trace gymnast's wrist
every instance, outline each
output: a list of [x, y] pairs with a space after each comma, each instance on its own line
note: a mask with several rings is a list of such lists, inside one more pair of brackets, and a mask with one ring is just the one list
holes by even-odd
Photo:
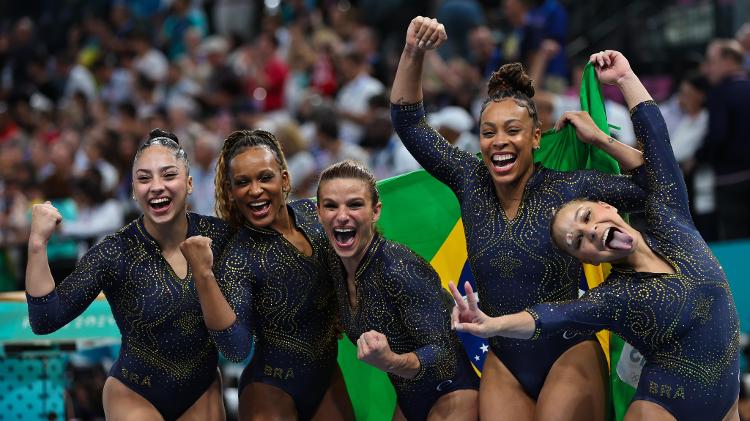
[[213, 272], [210, 267], [208, 268], [196, 268], [193, 273], [193, 277], [196, 285], [203, 284], [210, 282], [215, 282], [215, 278]]

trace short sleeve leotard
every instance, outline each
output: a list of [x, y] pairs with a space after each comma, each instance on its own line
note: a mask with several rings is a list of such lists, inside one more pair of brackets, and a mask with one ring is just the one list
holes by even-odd
[[[146, 232], [142, 216], [115, 233], [108, 236], [89, 250], [77, 265], [73, 273], [60, 282], [52, 292], [42, 297], [33, 297], [27, 294], [30, 324], [35, 333], [42, 334], [50, 333], [62, 327], [82, 313], [102, 290], [105, 294], [122, 337], [120, 355], [108, 373], [151, 402], [166, 420], [174, 420], [187, 410], [209, 387], [216, 378], [218, 357], [216, 346], [206, 328], [190, 270], [184, 279], [179, 278], [162, 255], [159, 244]], [[201, 235], [212, 239], [212, 250], [215, 255], [220, 255], [231, 234], [229, 226], [217, 218], [188, 213], [188, 236]]]
[[255, 355], [240, 377], [240, 393], [248, 383], [258, 382], [275, 386], [283, 390], [293, 398], [300, 419], [308, 419], [313, 416], [329, 385], [337, 357], [336, 303], [330, 272], [327, 268], [330, 246], [318, 219], [315, 204], [309, 200], [299, 200], [287, 205], [295, 225], [307, 238], [313, 249], [312, 256], [306, 256], [275, 230], [248, 225], [242, 226], [226, 247], [226, 251], [217, 264], [216, 275], [219, 285], [238, 318], [239, 327], [234, 334], [217, 339], [217, 345], [222, 353], [235, 354], [251, 331], [257, 341]]
[[644, 142], [648, 198], [646, 204], [647, 228], [643, 236], [649, 247], [676, 269], [674, 274], [636, 272], [626, 267], [615, 265], [608, 279], [601, 285], [589, 291], [576, 301], [535, 305], [528, 310], [536, 319], [536, 338], [567, 329], [592, 330], [611, 329], [637, 348], [646, 358], [634, 399], [655, 402], [669, 411], [679, 420], [721, 420], [737, 399], [739, 391], [739, 327], [737, 314], [725, 273], [700, 235], [691, 219], [684, 180], [671, 149], [665, 123], [656, 104], [650, 101], [637, 105], [631, 113], [638, 140]]
[[[451, 188], [459, 201], [465, 232], [469, 263], [477, 285], [482, 311], [492, 317], [520, 311], [536, 303], [576, 298], [582, 273], [580, 261], [556, 251], [549, 234], [549, 220], [552, 211], [573, 198], [584, 197], [607, 201], [624, 211], [642, 209], [645, 193], [626, 176], [609, 175], [594, 171], [559, 172], [538, 166], [527, 183], [517, 215], [512, 220], [505, 217], [488, 169], [477, 157], [451, 145], [427, 124], [422, 103], [411, 105], [392, 105], [391, 114], [395, 129], [409, 151], [428, 172]], [[543, 342], [532, 342], [500, 337], [490, 338], [491, 349], [522, 385], [528, 395], [536, 400], [552, 365], [567, 349], [584, 340], [593, 339], [591, 335], [571, 336], [546, 337]]]
[[337, 256], [331, 258], [342, 323], [349, 339], [354, 343], [364, 332], [375, 330], [385, 335], [392, 351], [398, 354], [414, 352], [420, 362], [419, 373], [411, 380], [389, 373], [389, 377], [395, 389], [401, 410], [408, 420], [424, 420], [435, 402], [443, 395], [457, 390], [478, 388], [478, 378], [455, 333], [450, 328], [450, 314], [454, 303], [447, 291], [441, 287], [439, 277], [430, 264], [404, 246], [375, 235], [355, 274], [356, 306], [351, 306], [344, 270]]

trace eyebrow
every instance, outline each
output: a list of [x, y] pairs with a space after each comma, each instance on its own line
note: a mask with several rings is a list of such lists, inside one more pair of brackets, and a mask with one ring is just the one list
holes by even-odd
[[581, 205], [576, 211], [574, 217], [574, 221], [579, 221], [580, 219], [580, 213], [583, 209], [583, 205]]
[[[168, 165], [159, 168], [159, 171], [162, 172], [166, 170], [174, 168], [178, 168], [177, 165]], [[140, 169], [136, 169], [136, 172], [141, 172], [150, 173], [152, 172], [148, 169], [138, 168]]]

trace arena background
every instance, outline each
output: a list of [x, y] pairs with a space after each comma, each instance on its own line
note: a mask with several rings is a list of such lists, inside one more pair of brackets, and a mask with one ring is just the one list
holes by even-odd
[[[55, 334], [39, 338], [30, 331], [22, 292], [30, 205], [50, 198], [63, 210], [64, 219], [49, 261], [58, 282], [90, 245], [138, 215], [130, 198], [130, 167], [135, 145], [155, 126], [176, 132], [189, 152], [196, 189], [190, 207], [204, 214], [213, 212], [212, 165], [222, 138], [236, 128], [263, 127], [279, 136], [290, 161], [296, 197], [311, 197], [320, 168], [345, 157], [365, 160], [382, 180], [384, 211], [396, 220], [405, 214], [430, 222], [429, 232], [407, 224], [382, 227], [386, 236], [405, 242], [433, 263], [444, 281], [468, 278], [452, 196], [421, 172], [398, 176], [416, 169], [388, 124], [387, 95], [408, 22], [416, 15], [436, 16], [446, 24], [451, 42], [427, 63], [425, 94], [431, 124], [469, 151], [476, 148], [476, 107], [491, 65], [543, 52], [548, 55], [536, 104], [547, 111], [546, 124], [568, 109], [577, 107], [579, 72], [590, 53], [606, 48], [622, 50], [675, 127], [681, 123], [680, 83], [706, 71], [706, 46], [716, 38], [737, 38], [750, 58], [750, 6], [746, 0], [599, 1], [381, 0], [338, 1], [330, 0], [51, 0], [0, 1], [0, 291], [0, 400], [0, 420], [73, 419], [102, 419], [101, 388], [118, 349], [118, 334], [105, 300], [98, 300], [83, 315]], [[723, 164], [704, 160], [698, 148], [681, 154], [696, 222], [727, 273], [740, 316], [743, 352], [747, 353], [747, 332], [750, 321], [749, 238], [737, 238], [716, 219], [718, 202], [711, 172]], [[382, 374], [354, 360], [346, 342], [342, 343], [342, 363], [352, 366], [347, 377], [359, 419], [388, 419], [394, 401]], [[612, 352], [614, 390], [627, 396], [627, 384], [643, 361], [628, 347]], [[631, 143], [620, 96], [605, 88], [608, 119], [618, 140]], [[222, 362], [229, 420], [236, 416], [236, 382], [243, 366]], [[343, 97], [360, 74], [371, 75], [381, 86], [353, 104]], [[482, 341], [466, 345], [479, 369], [483, 360]], [[326, 115], [335, 117], [336, 134], [328, 136]], [[740, 406], [743, 419], [750, 417], [744, 392]], [[365, 58], [362, 68], [351, 66], [350, 57]], [[742, 361], [744, 383], [749, 383], [746, 360]]]

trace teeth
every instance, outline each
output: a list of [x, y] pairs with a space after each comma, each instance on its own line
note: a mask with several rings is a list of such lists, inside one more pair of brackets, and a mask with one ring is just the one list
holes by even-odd
[[607, 244], [607, 238], [609, 237], [609, 233], [611, 229], [611, 227], [605, 230], [602, 237], [602, 247], [606, 249], [607, 247], [606, 242]]
[[250, 203], [249, 206], [252, 207], [257, 208], [261, 208], [265, 206], [270, 202], [268, 201], [262, 201], [260, 202]]
[[509, 153], [504, 153], [502, 154], [496, 154], [492, 155], [492, 161], [495, 162], [500, 162], [505, 160], [509, 160], [514, 158], [514, 155]]
[[149, 201], [152, 204], [156, 204], [168, 202], [170, 200], [167, 198], [160, 198]]
[[341, 233], [350, 233], [355, 231], [355, 229], [353, 228], [334, 228], [334, 232]]

